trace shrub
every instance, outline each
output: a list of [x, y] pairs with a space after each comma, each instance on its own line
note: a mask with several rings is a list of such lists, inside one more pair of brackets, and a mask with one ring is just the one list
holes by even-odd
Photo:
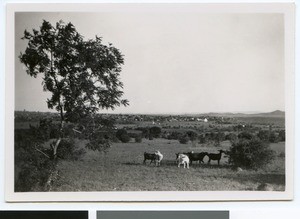
[[278, 140], [281, 141], [285, 141], [285, 130], [281, 130], [279, 131]]
[[74, 160], [78, 160], [82, 156], [86, 153], [85, 152], [84, 148], [77, 148], [75, 147], [75, 143], [74, 139], [70, 138], [66, 138], [68, 139], [62, 139], [58, 148], [57, 152], [57, 156], [62, 159]]
[[[15, 155], [16, 157], [22, 156], [22, 162], [24, 162], [22, 166], [20, 167], [15, 179], [15, 191], [17, 192], [40, 191], [44, 191], [44, 186], [47, 181], [50, 174], [55, 168], [55, 162], [54, 162], [43, 155], [37, 152], [32, 151], [18, 150]], [[21, 161], [17, 158], [16, 161]], [[18, 168], [17, 166], [14, 168]]]
[[153, 140], [154, 138], [152, 137], [154, 136], [150, 134], [149, 136], [149, 140]]
[[137, 135], [135, 138], [135, 142], [137, 143], [141, 143], [142, 141], [142, 136], [141, 135]]
[[151, 135], [155, 138], [159, 138], [161, 133], [161, 128], [160, 127], [154, 126], [155, 127], [151, 127], [149, 130], [150, 135]]
[[175, 131], [171, 132], [168, 136], [168, 139], [171, 140], [177, 140], [181, 138], [182, 137], [182, 133]]
[[17, 192], [40, 191], [44, 191], [44, 186], [47, 180], [49, 175], [55, 168], [55, 162], [50, 159], [50, 153], [48, 148], [48, 150], [40, 146], [43, 142], [45, 135], [39, 135], [43, 132], [35, 128], [31, 128], [28, 130], [15, 130], [15, 191]]
[[57, 126], [53, 126], [50, 131], [49, 137], [51, 138], [49, 139], [54, 139], [58, 138], [60, 134], [59, 129], [59, 127]]
[[202, 144], [206, 143], [207, 141], [205, 137], [205, 135], [201, 135], [197, 138], [199, 139], [199, 143]]
[[238, 136], [239, 140], [240, 139], [250, 140], [254, 138], [254, 137], [251, 133], [244, 131], [245, 132], [241, 132]]
[[185, 135], [186, 136], [183, 136], [179, 138], [179, 142], [182, 144], [187, 144], [189, 140], [189, 137]]
[[258, 138], [263, 141], [269, 141], [270, 135], [270, 131], [266, 130], [260, 130], [257, 135]]
[[285, 158], [285, 152], [280, 152], [278, 155], [278, 157], [283, 158]]
[[233, 133], [230, 133], [225, 136], [225, 140], [229, 140], [230, 142], [234, 142], [238, 139], [237, 135]]
[[215, 134], [214, 140], [216, 145], [220, 145], [220, 141], [221, 142], [225, 140], [225, 134], [222, 132], [217, 132], [219, 133]]
[[139, 127], [134, 130], [137, 130], [142, 131], [142, 137], [147, 138], [149, 138], [149, 134], [150, 132], [148, 128], [144, 127]]
[[257, 169], [263, 167], [269, 163], [273, 160], [275, 156], [275, 151], [271, 150], [270, 145], [257, 139], [245, 140], [247, 139], [242, 139], [232, 145], [228, 153], [229, 157], [229, 163], [230, 163], [235, 166], [253, 169]]
[[[98, 150], [99, 151], [107, 151], [110, 147], [111, 145], [110, 140], [114, 141], [115, 136], [111, 138], [109, 134], [109, 133], [99, 131], [99, 130], [92, 132], [89, 136], [89, 141], [86, 145], [86, 148], [90, 149], [94, 151]], [[116, 141], [118, 141], [117, 139]]]
[[124, 143], [128, 143], [130, 141], [130, 137], [125, 129], [121, 129], [116, 132], [116, 136], [120, 141]]
[[191, 141], [195, 141], [196, 140], [198, 135], [197, 134], [196, 132], [192, 131], [187, 131], [186, 134]]
[[279, 141], [278, 140], [276, 133], [272, 131], [270, 134], [269, 139], [269, 140], [271, 143], [275, 143]]
[[[76, 135], [75, 135], [73, 130], [75, 127], [75, 125], [71, 123], [67, 124], [66, 123], [63, 129], [63, 135], [65, 138], [68, 137], [74, 138]], [[57, 130], [59, 130], [58, 128]]]

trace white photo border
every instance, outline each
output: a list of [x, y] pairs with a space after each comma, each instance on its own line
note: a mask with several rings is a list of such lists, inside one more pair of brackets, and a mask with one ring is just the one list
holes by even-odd
[[[185, 201], [251, 201], [284, 200], [293, 200], [294, 178], [294, 149], [295, 135], [294, 131], [295, 121], [295, 76], [294, 72], [295, 68], [295, 12], [294, 14], [295, 6], [293, 3], [238, 3], [219, 4], [215, 3], [211, 4], [201, 3], [176, 3], [172, 4], [156, 3], [145, 3], [141, 4], [131, 3], [120, 3], [114, 4], [108, 3], [86, 4], [77, 3], [73, 4], [69, 3], [51, 4], [43, 3], [45, 4], [7, 4], [6, 13], [6, 58], [5, 62], [6, 66], [5, 85], [5, 198], [7, 202], [162, 202]], [[199, 191], [153, 192], [14, 192], [14, 110], [15, 82], [14, 78], [15, 68], [15, 28], [15, 12], [99, 12], [112, 11], [116, 12], [125, 10], [127, 12], [154, 10], [158, 11], [171, 10], [176, 12], [185, 11], [190, 11], [202, 13], [280, 13], [284, 14], [284, 38], [285, 52], [284, 56], [285, 64], [285, 110], [286, 114], [285, 118], [286, 132], [286, 182], [285, 191], [281, 192], [273, 191]]]

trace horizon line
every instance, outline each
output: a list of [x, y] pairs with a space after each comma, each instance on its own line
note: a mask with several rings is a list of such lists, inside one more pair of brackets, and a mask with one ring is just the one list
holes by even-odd
[[[200, 112], [182, 113], [135, 113], [131, 112], [127, 113], [123, 112], [116, 113], [118, 112], [99, 112], [96, 114], [113, 114], [118, 115], [116, 114], [129, 115], [192, 115], [215, 114], [245, 114], [249, 115], [253, 114], [253, 115], [257, 114], [270, 113], [279, 111], [285, 113], [285, 111], [283, 110], [275, 110], [271, 111], [237, 111], [229, 112], [231, 111], [223, 112], [216, 112], [218, 111], [210, 112]], [[32, 111], [24, 109], [25, 110], [13, 110], [16, 112], [30, 112], [47, 113], [58, 113], [60, 112], [52, 111]]]

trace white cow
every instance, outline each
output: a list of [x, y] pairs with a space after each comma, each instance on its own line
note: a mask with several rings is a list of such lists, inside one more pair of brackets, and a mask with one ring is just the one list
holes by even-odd
[[156, 162], [156, 166], [160, 166], [160, 163], [163, 158], [163, 155], [159, 152], [161, 151], [156, 150], [158, 151], [155, 151], [155, 155], [157, 156]]
[[183, 165], [183, 167], [186, 168], [186, 166], [189, 170], [189, 166], [190, 160], [188, 156], [184, 154], [179, 154], [177, 159], [178, 161], [178, 166], [179, 168], [182, 163]]

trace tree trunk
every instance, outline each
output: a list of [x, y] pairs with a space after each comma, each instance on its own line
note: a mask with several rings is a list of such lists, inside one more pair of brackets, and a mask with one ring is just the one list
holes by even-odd
[[57, 150], [60, 143], [62, 139], [63, 135], [63, 133], [64, 121], [61, 121], [60, 130], [60, 135], [55, 144], [52, 148], [53, 152], [53, 159], [56, 159], [57, 157]]
[[56, 142], [53, 148], [53, 158], [56, 159], [57, 157], [57, 150], [59, 145], [61, 141], [61, 137], [59, 137]]

